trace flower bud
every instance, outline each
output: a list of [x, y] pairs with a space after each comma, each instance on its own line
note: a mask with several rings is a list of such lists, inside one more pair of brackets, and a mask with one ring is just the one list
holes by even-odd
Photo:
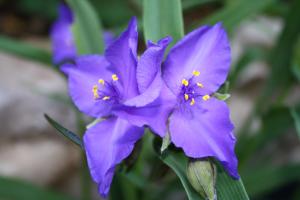
[[217, 172], [215, 164], [210, 160], [208, 159], [192, 159], [188, 162], [187, 171], [187, 176], [189, 181], [195, 190], [204, 198], [210, 200], [217, 200], [215, 187], [216, 181]]

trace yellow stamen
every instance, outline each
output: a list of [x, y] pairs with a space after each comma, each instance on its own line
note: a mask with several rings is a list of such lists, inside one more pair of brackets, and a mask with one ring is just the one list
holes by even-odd
[[200, 74], [200, 72], [196, 70], [193, 70], [193, 75], [195, 76], [199, 76]]
[[210, 97], [209, 95], [205, 95], [201, 98], [205, 101], [206, 101], [211, 98]]
[[195, 103], [195, 99], [193, 98], [192, 98], [190, 104], [192, 107]]
[[96, 99], [99, 98], [98, 91], [98, 86], [96, 85], [94, 85], [92, 90], [94, 98]]
[[202, 84], [198, 82], [197, 85], [198, 87], [203, 88], [204, 87], [203, 84]]
[[182, 79], [182, 83], [184, 86], [188, 86], [189, 84], [189, 83], [186, 79]]
[[184, 94], [185, 101], [186, 100], [190, 99], [189, 98], [189, 95], [188, 94]]
[[115, 74], [113, 74], [112, 77], [113, 81], [117, 81], [118, 80], [118, 76]]
[[103, 79], [99, 79], [98, 82], [103, 85], [104, 85], [105, 81]]
[[109, 96], [105, 96], [101, 99], [103, 100], [106, 101], [104, 100], [109, 100], [111, 98]]

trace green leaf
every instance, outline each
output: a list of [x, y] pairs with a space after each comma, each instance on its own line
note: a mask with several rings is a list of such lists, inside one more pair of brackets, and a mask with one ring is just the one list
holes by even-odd
[[[191, 186], [187, 178], [186, 173], [187, 161], [188, 163], [187, 157], [180, 153], [167, 150], [163, 155], [159, 154], [159, 149], [160, 145], [158, 140], [154, 140], [154, 148], [159, 158], [174, 171], [179, 178], [185, 190], [189, 200], [198, 200], [202, 199]], [[216, 188], [217, 192], [217, 196], [218, 200], [245, 200], [249, 199], [249, 198], [245, 189], [243, 183], [241, 179], [237, 180], [232, 179], [224, 170], [222, 166], [218, 164], [217, 172], [218, 170], [217, 177]]]
[[220, 165], [219, 164], [217, 174], [217, 178], [216, 187], [218, 200], [249, 200], [249, 198], [244, 186], [241, 177], [239, 180], [235, 180], [228, 175]]
[[207, 17], [203, 22], [202, 20], [202, 24], [210, 24], [212, 25], [217, 23], [218, 22], [223, 22], [224, 27], [226, 28], [228, 32], [232, 32], [237, 25], [243, 20], [250, 16], [252, 16], [257, 13], [259, 12], [271, 4], [275, 2], [275, 0], [243, 0], [239, 0], [231, 3], [222, 8], [221, 10], [212, 15]]
[[171, 140], [169, 132], [167, 132], [164, 138], [163, 138], [161, 147], [160, 152], [163, 154], [166, 149], [167, 149], [171, 142]]
[[174, 171], [179, 178], [184, 188], [189, 200], [198, 200], [202, 199], [196, 192], [192, 187], [189, 182], [186, 176], [186, 166], [187, 160], [175, 154], [172, 154], [168, 153], [164, 156], [159, 156], [160, 159]]
[[214, 93], [214, 96], [218, 99], [224, 101], [225, 101], [230, 98], [230, 94], [226, 93], [222, 94], [223, 93]]
[[274, 47], [269, 60], [271, 67], [271, 73], [267, 81], [266, 85], [262, 94], [259, 99], [259, 103], [258, 110], [261, 110], [262, 108], [266, 109], [268, 104], [271, 104], [266, 100], [269, 96], [273, 99], [277, 99], [274, 94], [277, 94], [279, 99], [281, 94], [285, 93], [287, 89], [292, 83], [293, 77], [290, 69], [292, 64], [292, 59], [295, 47], [296, 47], [300, 32], [300, 25], [299, 21], [300, 15], [299, 9], [300, 5], [300, 0], [294, 0], [291, 4], [288, 14], [285, 19], [285, 24], [277, 42], [276, 46]]
[[11, 200], [25, 200], [23, 199], [30, 200], [71, 200], [72, 198], [63, 195], [50, 191], [44, 189], [27, 182], [19, 180], [12, 179], [10, 178], [0, 177], [0, 199]]
[[293, 119], [291, 118], [290, 111], [288, 107], [272, 107], [269, 112], [265, 113], [262, 117], [262, 128], [258, 132], [242, 140], [238, 140], [236, 147], [236, 152], [239, 158], [240, 168], [243, 168], [246, 163], [245, 162], [252, 156], [257, 154], [253, 154], [267, 145], [266, 144], [270, 143], [280, 136], [288, 131], [293, 125]]
[[172, 36], [172, 45], [181, 38], [183, 37], [184, 33], [183, 20], [181, 4], [181, 0], [143, 0], [143, 20], [144, 36], [146, 41], [149, 40], [156, 42], [160, 39], [166, 36]]
[[99, 19], [93, 8], [87, 0], [67, 0], [67, 1], [75, 15], [75, 22], [72, 28], [77, 48], [79, 54], [102, 54], [104, 50], [104, 45], [102, 31]]
[[49, 65], [53, 64], [52, 63], [51, 53], [46, 50], [36, 47], [21, 41], [15, 40], [9, 37], [4, 36], [0, 36], [0, 50], [5, 51], [25, 58], [28, 59], [36, 61]]
[[74, 133], [65, 128], [57, 122], [51, 118], [46, 114], [44, 114], [44, 116], [49, 123], [58, 131], [63, 135], [74, 143], [78, 145], [81, 149], [84, 149], [83, 143], [80, 137]]
[[253, 169], [248, 169], [244, 174], [244, 182], [247, 187], [247, 191], [248, 191], [250, 196], [260, 196], [275, 190], [281, 186], [290, 183], [294, 181], [298, 181], [300, 179], [300, 175], [299, 164], [288, 164], [290, 165], [280, 166], [260, 166]]
[[296, 130], [299, 138], [300, 138], [300, 111], [295, 108], [291, 108], [290, 111], [292, 116], [294, 120]]

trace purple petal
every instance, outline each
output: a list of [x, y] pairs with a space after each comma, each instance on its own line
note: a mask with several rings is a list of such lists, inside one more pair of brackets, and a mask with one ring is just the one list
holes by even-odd
[[237, 170], [237, 159], [234, 152], [234, 148], [236, 140], [233, 134], [233, 126], [230, 120], [228, 107], [225, 103], [214, 98], [210, 98], [208, 101], [196, 101], [195, 106], [190, 106], [189, 104], [183, 105], [174, 110], [174, 111], [170, 117], [170, 121], [169, 128], [172, 142], [178, 147], [182, 148], [187, 156], [194, 158], [215, 157], [220, 161], [231, 176], [238, 178], [239, 176]]
[[105, 31], [103, 32], [104, 42], [106, 47], [110, 46], [114, 41], [115, 40], [115, 36], [113, 32], [109, 31]]
[[135, 142], [140, 139], [144, 132], [143, 128], [139, 128], [131, 125], [125, 120], [114, 117], [111, 117], [106, 120], [99, 123], [95, 125], [87, 130], [84, 136], [84, 142], [87, 158], [88, 163], [90, 170], [91, 175], [93, 179], [98, 185], [98, 189], [100, 194], [105, 198], [108, 194], [114, 173], [115, 167], [132, 152]]
[[207, 93], [209, 94], [216, 91], [225, 80], [229, 70], [230, 64], [230, 48], [228, 39], [225, 31], [220, 23], [219, 23], [212, 27], [208, 26], [204, 26], [188, 34], [171, 49], [169, 55], [166, 60], [163, 67], [163, 77], [170, 89], [177, 95], [181, 87], [181, 83], [182, 79], [188, 79], [192, 77], [193, 70], [200, 71], [200, 76], [196, 77], [196, 81], [202, 83]]
[[141, 57], [138, 63], [137, 68], [137, 77], [138, 87], [141, 94], [135, 97], [128, 100], [123, 104], [130, 106], [143, 106], [153, 101], [157, 98], [160, 93], [162, 84], [161, 71], [161, 65], [164, 55], [165, 50], [168, 45], [171, 41], [171, 37], [166, 37], [158, 42], [158, 45], [154, 44], [149, 47]]
[[55, 64], [59, 64], [67, 60], [74, 59], [76, 55], [76, 47], [75, 47], [72, 35], [71, 28], [73, 18], [71, 10], [65, 5], [64, 4], [60, 4], [59, 9], [59, 16], [58, 20], [54, 23], [51, 29], [51, 34], [50, 32], [52, 42], [53, 58], [54, 65]]
[[84, 56], [78, 57], [75, 61], [75, 65], [70, 64], [66, 64], [62, 66], [61, 70], [68, 76], [68, 81], [69, 93], [73, 101], [80, 111], [88, 115], [93, 117], [97, 117], [106, 116], [110, 111], [111, 105], [107, 101], [103, 101], [95, 100], [93, 94], [92, 89], [95, 84], [97, 84], [99, 79], [109, 80], [111, 77], [111, 72], [108, 71], [107, 68], [109, 64], [104, 57], [96, 55], [92, 55], [88, 56]]
[[141, 127], [145, 125], [149, 126], [153, 131], [162, 137], [164, 137], [167, 131], [167, 120], [176, 102], [176, 98], [170, 90], [164, 85], [163, 85], [160, 96], [155, 101], [151, 103], [146, 106], [140, 107], [133, 107], [123, 106], [113, 111], [115, 115], [119, 116], [119, 117], [127, 120], [131, 123], [137, 126]]
[[119, 38], [114, 41], [107, 49], [105, 53], [105, 56], [112, 66], [112, 70], [120, 77], [120, 80], [124, 88], [124, 95], [128, 98], [136, 96], [138, 93], [136, 78], [137, 53], [137, 38], [138, 40], [137, 23], [136, 18], [132, 18], [129, 24], [127, 29], [121, 34]]

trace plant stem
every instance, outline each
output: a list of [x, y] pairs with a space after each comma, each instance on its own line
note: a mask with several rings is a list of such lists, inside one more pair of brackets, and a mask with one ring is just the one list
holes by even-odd
[[[83, 200], [91, 200], [92, 198], [91, 193], [92, 187], [91, 189], [92, 184], [88, 167], [86, 159], [85, 152], [82, 152], [81, 157], [81, 172], [80, 170], [81, 176], [81, 195], [80, 199]], [[76, 111], [76, 119], [79, 133], [82, 138], [85, 131], [85, 124], [80, 113]]]

